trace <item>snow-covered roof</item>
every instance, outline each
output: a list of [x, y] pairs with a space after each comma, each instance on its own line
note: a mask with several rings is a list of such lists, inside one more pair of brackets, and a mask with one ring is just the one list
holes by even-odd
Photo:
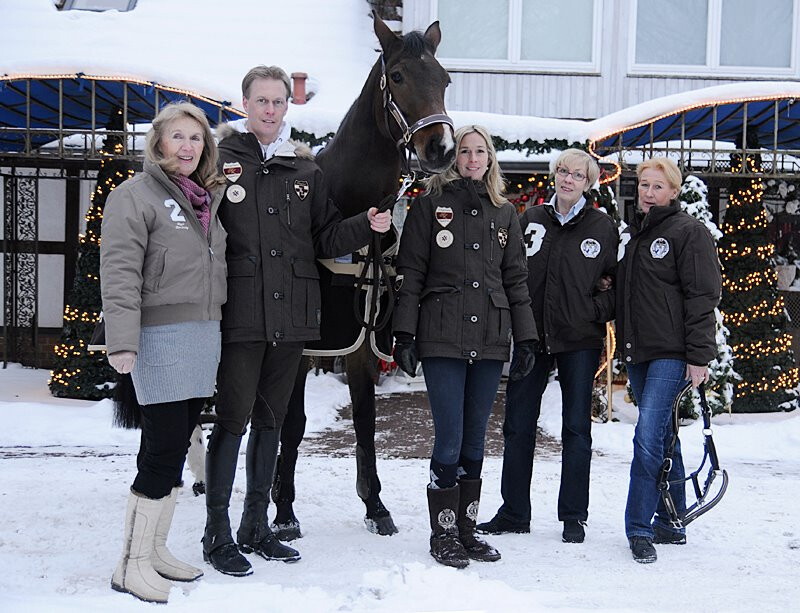
[[[0, 0], [0, 75], [90, 74], [123, 77], [190, 90], [241, 110], [240, 79], [251, 66], [262, 63], [280, 65], [288, 72], [307, 72], [317, 88], [314, 96], [307, 105], [292, 105], [288, 119], [294, 128], [321, 137], [335, 131], [350, 105], [357, 96], [376, 57], [377, 44], [366, 0], [295, 0], [281, 2], [253, 0], [139, 0], [133, 12], [56, 11], [51, 0]], [[476, 123], [486, 126], [491, 133], [510, 142], [563, 140], [568, 143], [598, 141], [625, 130], [627, 142], [645, 139], [647, 128], [631, 129], [661, 118], [665, 121], [682, 110], [718, 103], [740, 104], [744, 101], [786, 99], [781, 130], [792, 130], [790, 141], [800, 137], [789, 100], [800, 96], [800, 82], [738, 82], [686, 92], [652, 100], [592, 121], [567, 120], [463, 111], [451, 112], [456, 125]], [[709, 130], [697, 129], [691, 138], [710, 138]], [[660, 140], [676, 139], [676, 134], [665, 132]]]
[[288, 72], [305, 72], [318, 83], [318, 89], [308, 108], [293, 106], [288, 117], [295, 128], [314, 133], [333, 131], [359, 92], [376, 57], [377, 40], [373, 32], [368, 3], [364, 0], [294, 0], [278, 2], [271, 0], [140, 0], [131, 12], [58, 11], [50, 0], [0, 0], [0, 75], [89, 74], [131, 78], [193, 91], [218, 101], [227, 101], [241, 110], [241, 78], [256, 64], [279, 65]]

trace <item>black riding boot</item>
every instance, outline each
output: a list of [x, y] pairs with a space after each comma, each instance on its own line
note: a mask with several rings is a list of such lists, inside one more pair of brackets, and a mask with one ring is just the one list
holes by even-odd
[[207, 519], [203, 540], [203, 552], [204, 560], [210, 563], [219, 572], [235, 576], [244, 576], [252, 573], [252, 567], [245, 557], [240, 554], [232, 538], [228, 511], [240, 445], [242, 436], [232, 434], [219, 425], [215, 425], [209, 440], [206, 458], [206, 497]]
[[278, 560], [286, 562], [293, 562], [300, 559], [299, 553], [292, 548], [282, 544], [271, 531], [268, 524], [267, 511], [280, 437], [280, 430], [251, 429], [247, 447], [246, 463], [247, 489], [242, 517], [237, 535], [238, 547], [245, 553], [254, 553], [268, 560]]
[[295, 499], [295, 486], [294, 481], [297, 453], [287, 454], [284, 447], [278, 457], [274, 480], [271, 492], [272, 499], [276, 506], [276, 513], [274, 521], [271, 527], [276, 537], [282, 541], [292, 541], [302, 537], [299, 521], [293, 513], [293, 503]]
[[356, 447], [357, 476], [356, 490], [366, 507], [366, 514], [364, 519], [367, 529], [373, 533], [386, 536], [392, 535], [398, 532], [390, 513], [383, 504], [379, 497], [381, 486], [377, 473], [374, 454], [371, 459], [360, 445]]
[[458, 483], [460, 489], [457, 522], [460, 540], [471, 560], [492, 562], [498, 560], [502, 557], [496, 549], [483, 540], [475, 536], [476, 523], [479, 507], [482, 479], [469, 480], [461, 478]]
[[459, 507], [459, 485], [449, 488], [439, 489], [427, 488], [427, 494], [430, 518], [431, 531], [430, 542], [430, 552], [434, 559], [441, 564], [458, 568], [465, 568], [469, 563], [469, 557], [459, 537], [459, 532], [457, 524], [457, 511]]

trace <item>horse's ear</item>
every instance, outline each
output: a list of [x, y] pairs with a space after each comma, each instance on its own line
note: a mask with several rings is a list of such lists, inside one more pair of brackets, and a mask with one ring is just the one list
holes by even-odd
[[430, 25], [427, 29], [424, 34], [424, 38], [433, 46], [434, 53], [441, 41], [441, 31], [439, 25], [439, 21], [437, 20]]
[[400, 38], [389, 29], [389, 28], [377, 14], [373, 9], [372, 14], [374, 22], [374, 30], [385, 56], [388, 56], [396, 45], [400, 42]]

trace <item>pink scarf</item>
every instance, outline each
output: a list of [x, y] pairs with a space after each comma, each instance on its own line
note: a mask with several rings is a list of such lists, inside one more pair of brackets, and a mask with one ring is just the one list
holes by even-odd
[[211, 198], [209, 192], [187, 177], [178, 175], [174, 175], [169, 177], [181, 190], [191, 204], [194, 210], [196, 215], [202, 226], [205, 234], [208, 235], [208, 230], [210, 222], [210, 206]]

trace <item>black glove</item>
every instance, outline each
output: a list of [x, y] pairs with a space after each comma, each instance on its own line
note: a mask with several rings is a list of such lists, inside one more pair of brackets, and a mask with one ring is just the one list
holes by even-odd
[[514, 381], [518, 381], [524, 378], [532, 371], [535, 363], [535, 356], [536, 342], [532, 340], [515, 343], [514, 350], [509, 372], [509, 380]]
[[410, 377], [415, 377], [418, 364], [418, 357], [414, 338], [411, 334], [399, 332], [395, 336], [394, 358], [399, 368]]

